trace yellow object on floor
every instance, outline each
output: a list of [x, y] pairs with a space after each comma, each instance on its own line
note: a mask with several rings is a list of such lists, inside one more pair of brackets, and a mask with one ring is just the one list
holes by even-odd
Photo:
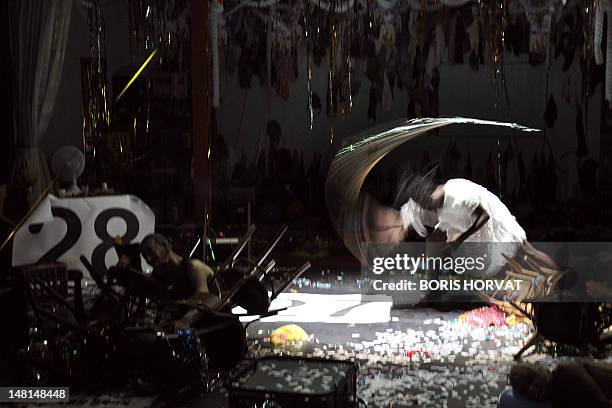
[[280, 327], [272, 331], [270, 340], [273, 346], [280, 346], [295, 343], [304, 342], [309, 340], [309, 336], [300, 326], [293, 324], [288, 324]]

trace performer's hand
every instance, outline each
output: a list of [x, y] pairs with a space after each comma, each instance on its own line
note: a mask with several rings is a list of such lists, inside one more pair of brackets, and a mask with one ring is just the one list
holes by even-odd
[[458, 232], [450, 236], [448, 241], [451, 242], [460, 240], [462, 237], [462, 233]]

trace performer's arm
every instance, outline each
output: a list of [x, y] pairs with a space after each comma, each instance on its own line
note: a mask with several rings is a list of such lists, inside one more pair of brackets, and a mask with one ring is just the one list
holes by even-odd
[[209, 266], [202, 262], [196, 259], [191, 259], [188, 265], [187, 271], [193, 284], [194, 284], [195, 290], [194, 298], [198, 298], [202, 294], [209, 294], [208, 279], [214, 275], [213, 270]]
[[434, 243], [442, 243], [446, 241], [447, 237], [446, 233], [437, 228], [432, 231], [432, 233], [426, 238], [426, 242], [427, 244]]
[[[209, 294], [208, 284], [208, 280], [214, 273], [210, 267], [204, 263], [198, 260], [190, 260], [188, 267], [188, 272], [195, 288], [195, 294], [188, 300], [192, 300], [196, 302], [201, 306], [208, 307], [213, 312], [216, 308], [218, 306], [219, 298], [213, 294]], [[191, 324], [196, 322], [205, 315], [204, 311], [194, 308], [187, 312], [180, 320], [185, 323]]]
[[485, 225], [490, 218], [489, 214], [486, 211], [480, 204], [474, 211], [475, 220], [471, 227], [450, 242], [452, 242], [452, 248], [456, 248], [460, 245], [469, 237], [476, 232]]

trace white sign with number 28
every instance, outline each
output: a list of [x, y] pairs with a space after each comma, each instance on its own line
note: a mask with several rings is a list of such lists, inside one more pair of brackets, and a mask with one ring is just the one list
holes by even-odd
[[131, 195], [106, 196], [60, 199], [50, 194], [41, 203], [19, 230], [15, 233], [13, 248], [13, 267], [40, 262], [65, 262], [68, 268], [83, 271], [84, 277], [89, 278], [89, 274], [79, 258], [82, 254], [90, 261], [94, 269], [103, 272], [109, 266], [116, 264], [118, 259], [112, 243], [116, 237], [121, 237], [124, 243], [138, 243], [147, 235], [154, 232], [155, 217], [151, 209], [140, 199]]

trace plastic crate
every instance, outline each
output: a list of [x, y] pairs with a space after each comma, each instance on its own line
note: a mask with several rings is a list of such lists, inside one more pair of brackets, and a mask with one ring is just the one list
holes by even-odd
[[307, 358], [279, 356], [272, 356], [257, 359], [233, 376], [228, 385], [230, 408], [254, 408], [263, 406], [273, 408], [343, 408], [356, 407], [356, 392], [357, 366], [356, 362], [313, 358]]

